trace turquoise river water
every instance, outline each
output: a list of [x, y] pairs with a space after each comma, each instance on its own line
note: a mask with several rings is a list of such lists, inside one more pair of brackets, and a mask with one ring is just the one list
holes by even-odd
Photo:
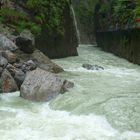
[[[25, 100], [19, 97], [19, 93], [12, 93], [1, 95], [0, 100], [0, 140], [140, 140], [140, 66], [132, 64], [126, 60], [117, 57], [112, 54], [104, 52], [97, 48], [90, 45], [82, 45], [78, 48], [79, 56], [75, 57], [70, 57], [62, 59], [54, 60], [54, 61], [65, 69], [65, 72], [61, 73], [60, 76], [69, 80], [75, 83], [75, 87], [68, 92], [64, 94], [59, 96], [47, 103], [36, 103]], [[83, 63], [96, 64], [104, 67], [105, 70], [93, 71], [87, 70], [81, 67]]]

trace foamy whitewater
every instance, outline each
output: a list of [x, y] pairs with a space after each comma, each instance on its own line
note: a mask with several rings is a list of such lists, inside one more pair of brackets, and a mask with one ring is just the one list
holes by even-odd
[[[140, 140], [140, 66], [131, 63], [123, 59], [117, 57], [112, 54], [106, 53], [102, 51], [98, 48], [88, 45], [82, 45], [78, 48], [79, 56], [75, 57], [63, 58], [65, 59], [53, 60], [58, 64], [62, 66], [65, 70], [65, 72], [60, 74], [61, 77], [68, 79], [75, 83], [75, 87], [65, 94], [60, 95], [48, 103], [37, 103], [28, 101], [23, 99], [19, 97], [19, 93], [12, 93], [1, 95], [0, 104], [0, 140]], [[81, 67], [83, 63], [96, 64], [104, 67], [105, 70], [95, 71], [89, 71]]]

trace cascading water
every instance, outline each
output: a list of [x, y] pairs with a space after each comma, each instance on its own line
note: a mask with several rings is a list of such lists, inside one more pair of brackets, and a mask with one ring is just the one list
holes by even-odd
[[80, 34], [78, 28], [76, 17], [74, 9], [72, 5], [72, 3], [70, 6], [72, 13], [75, 27], [78, 40], [79, 45], [81, 41], [80, 40]]
[[[0, 106], [0, 140], [140, 140], [140, 85], [139, 87], [140, 79], [140, 67], [108, 53], [106, 53], [95, 47], [86, 45], [82, 45], [78, 48], [79, 56], [66, 58], [57, 60], [53, 60], [60, 65], [65, 69], [65, 73], [61, 73], [61, 76], [67, 78], [75, 83], [75, 87], [71, 90], [65, 94], [59, 96], [48, 103], [34, 103], [23, 99], [19, 97], [19, 93], [10, 94], [6, 95], [1, 95]], [[81, 67], [83, 63], [96, 64], [104, 67], [105, 70], [95, 71], [89, 71]]]

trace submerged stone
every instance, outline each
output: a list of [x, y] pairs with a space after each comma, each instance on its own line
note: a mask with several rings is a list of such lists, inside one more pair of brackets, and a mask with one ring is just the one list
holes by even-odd
[[95, 64], [96, 65], [87, 64], [83, 64], [82, 67], [88, 70], [103, 70], [105, 69], [101, 66], [99, 66]]

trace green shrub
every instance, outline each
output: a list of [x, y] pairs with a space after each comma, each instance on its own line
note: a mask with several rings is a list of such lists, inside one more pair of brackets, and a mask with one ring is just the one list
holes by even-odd
[[118, 28], [124, 29], [125, 28], [131, 28], [135, 26], [136, 24], [136, 23], [135, 19], [140, 17], [140, 1], [138, 0], [109, 0], [105, 2], [101, 1], [98, 0], [98, 3], [100, 6], [98, 13], [98, 18], [100, 25], [100, 27], [103, 27], [103, 29], [108, 29], [111, 27], [117, 28], [116, 27], [117, 24]]
[[140, 17], [140, 1], [137, 1], [136, 4], [136, 6], [134, 10], [133, 9], [134, 18], [136, 18]]
[[27, 16], [23, 13], [20, 12], [13, 9], [7, 8], [1, 8], [0, 13], [1, 17], [3, 21], [12, 23], [17, 24], [19, 21], [28, 20]]
[[[40, 35], [41, 31], [44, 29], [48, 31], [47, 33], [50, 34], [54, 33], [60, 35], [64, 35], [64, 28], [63, 21], [64, 23], [63, 14], [64, 14], [63, 12], [65, 7], [68, 2], [67, 0], [25, 0], [24, 2], [26, 7], [29, 11], [29, 16], [27, 13], [27, 15], [21, 12], [15, 8], [15, 9], [6, 8], [1, 8], [0, 11], [0, 22], [4, 22], [4, 23], [13, 25], [13, 27], [15, 27], [16, 32], [20, 32], [26, 28], [31, 30], [33, 34], [38, 35]], [[20, 1], [14, 0], [10, 0], [16, 3], [17, 3]]]
[[[67, 2], [67, 0], [52, 0], [54, 1], [50, 0], [27, 0], [26, 4], [28, 8], [32, 10], [36, 16], [34, 17], [33, 21], [37, 24], [43, 25], [44, 28], [47, 28], [48, 34], [52, 34], [53, 32], [57, 33], [61, 35], [63, 35], [64, 31], [63, 23], [62, 22], [62, 18], [63, 12], [65, 5]], [[35, 28], [38, 29], [36, 30], [40, 31], [39, 26]]]

